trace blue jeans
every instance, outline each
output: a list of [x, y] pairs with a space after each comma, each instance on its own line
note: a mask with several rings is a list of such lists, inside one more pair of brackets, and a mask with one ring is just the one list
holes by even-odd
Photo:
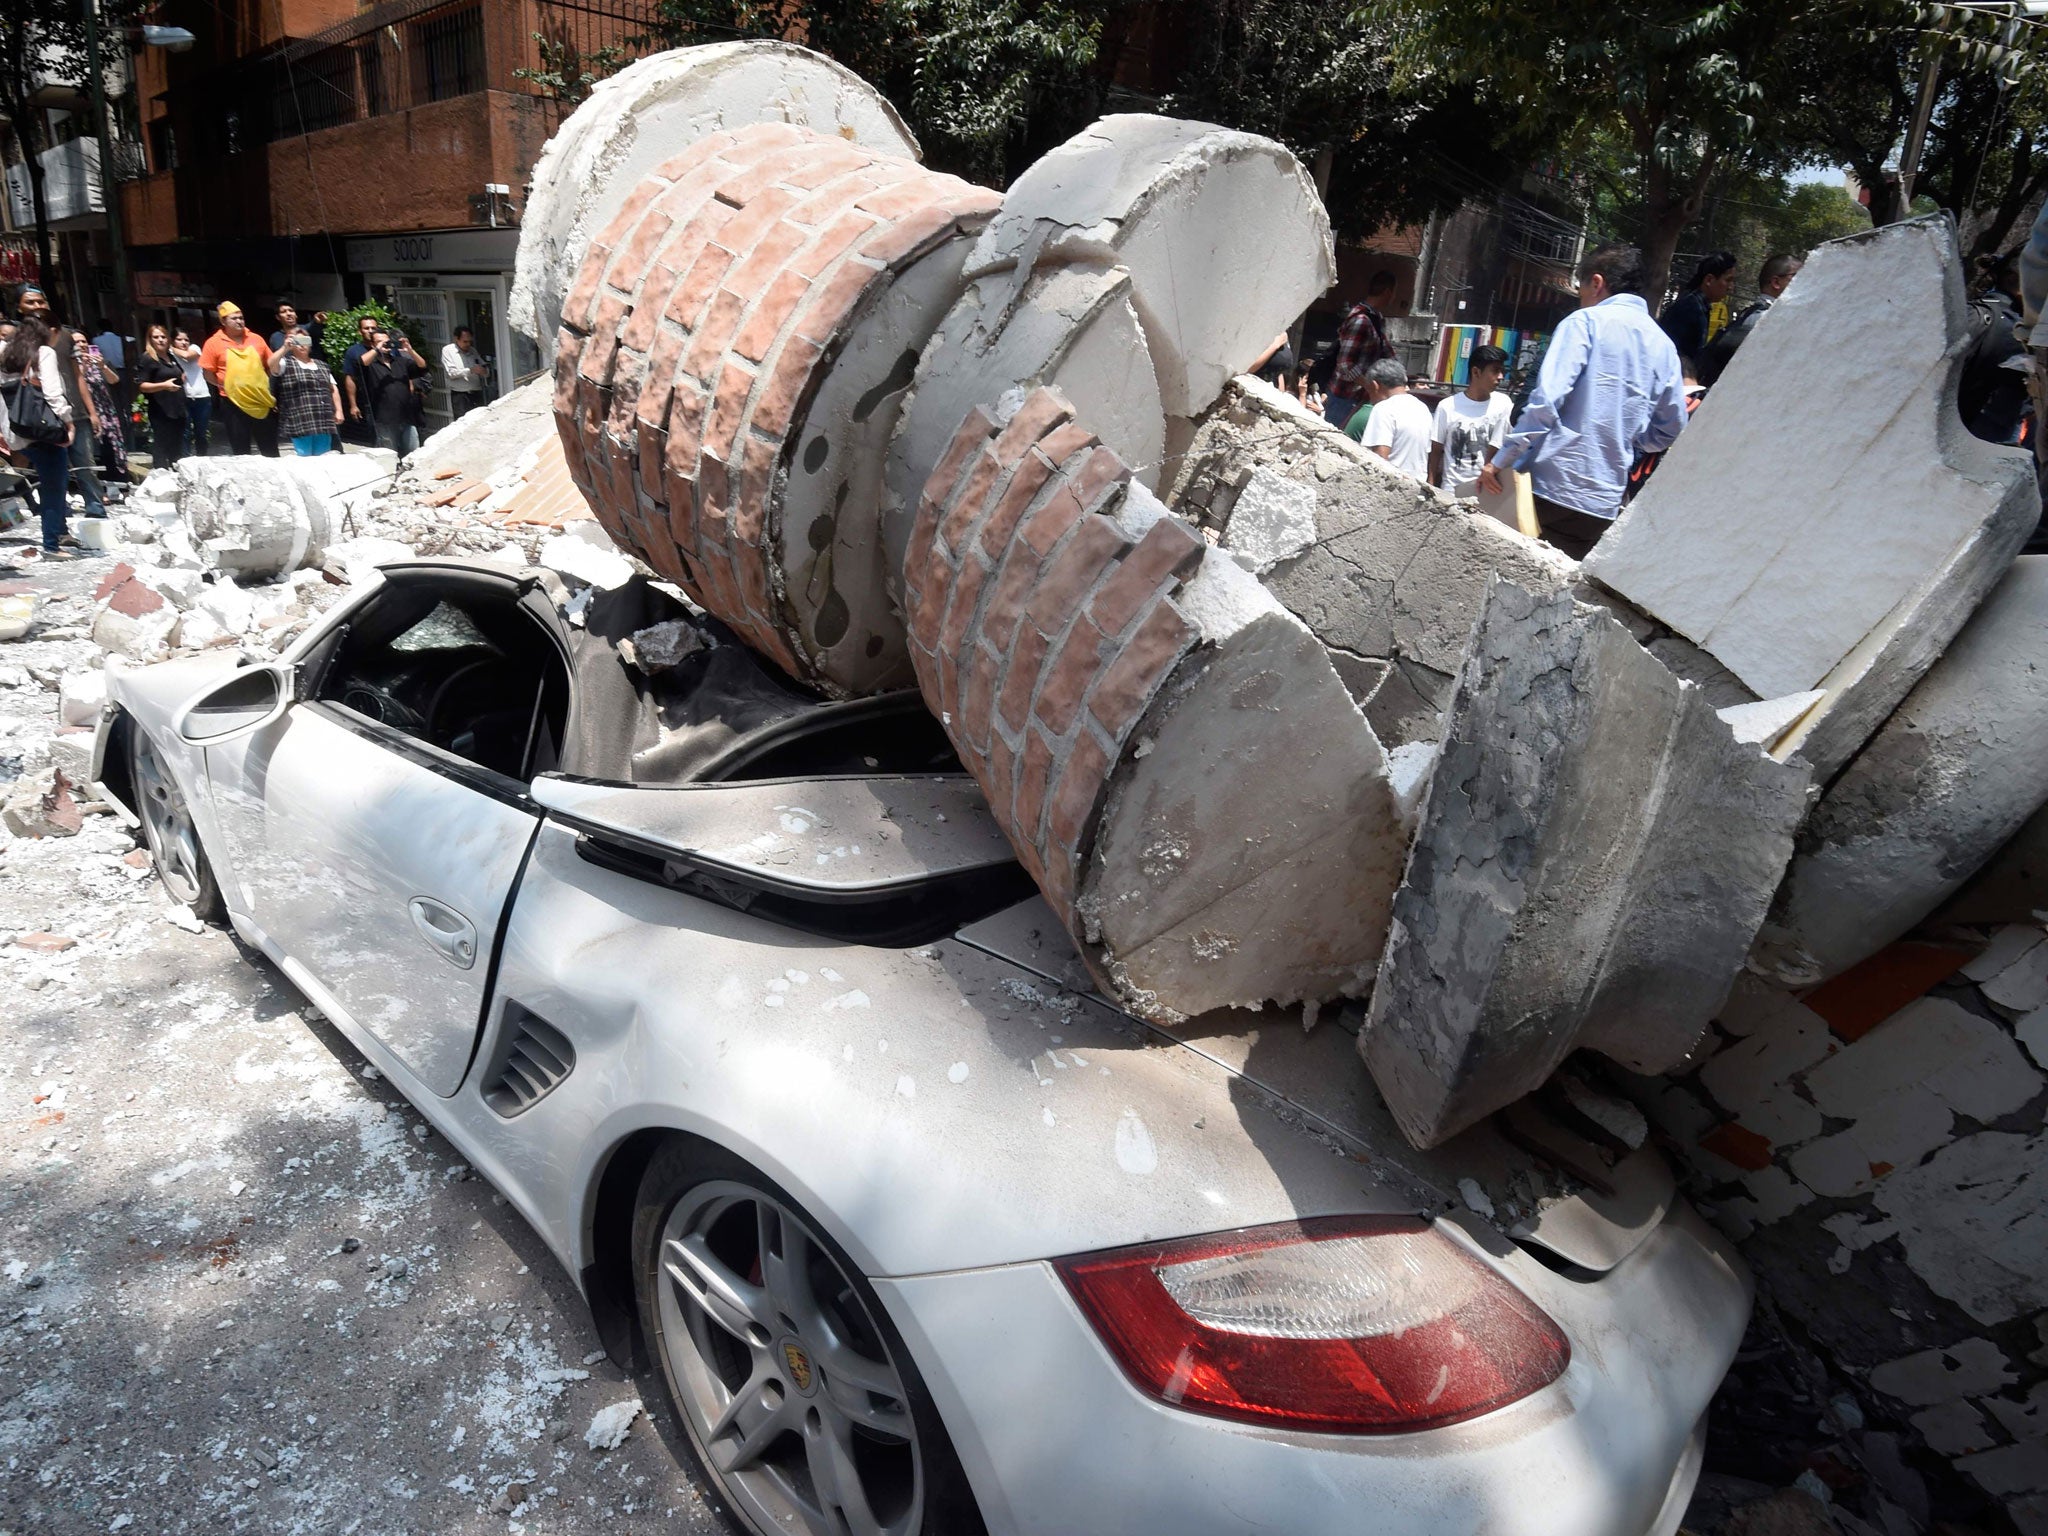
[[296, 456], [309, 457], [325, 454], [328, 450], [332, 439], [330, 433], [294, 435], [291, 440]]
[[81, 413], [77, 422], [78, 430], [67, 452], [70, 469], [85, 502], [84, 516], [101, 520], [107, 516], [104, 492], [93, 462], [94, 443], [90, 433], [90, 424]]
[[70, 472], [69, 450], [61, 444], [28, 443], [23, 451], [39, 485], [42, 544], [45, 551], [55, 552], [67, 530], [67, 491]]
[[196, 397], [188, 395], [186, 401], [188, 417], [188, 452], [203, 456], [208, 453], [208, 434], [213, 406], [212, 396]]
[[378, 446], [395, 452], [402, 458], [418, 449], [420, 441], [417, 429], [412, 423], [392, 424], [377, 423], [376, 432]]
[[1327, 396], [1324, 411], [1324, 419], [1340, 429], [1345, 427], [1362, 402], [1332, 394]]

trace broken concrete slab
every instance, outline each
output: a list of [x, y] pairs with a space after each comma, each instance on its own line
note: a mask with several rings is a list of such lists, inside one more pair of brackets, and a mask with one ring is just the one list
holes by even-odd
[[1017, 399], [1038, 386], [1057, 390], [1092, 434], [1144, 485], [1156, 484], [1167, 429], [1147, 339], [1131, 300], [1128, 274], [1104, 265], [1071, 265], [1028, 274], [1020, 289], [1012, 271], [986, 276], [968, 286], [925, 347], [889, 449], [883, 516], [884, 563], [893, 585], [903, 579], [905, 556], [927, 479], [940, 464], [970, 411]]
[[564, 299], [595, 236], [607, 226], [645, 176], [708, 134], [758, 123], [786, 123], [906, 159], [918, 159], [918, 144], [891, 105], [862, 78], [829, 58], [789, 43], [749, 40], [662, 51], [637, 61], [595, 86], [546, 144], [530, 178], [507, 313], [511, 324], [552, 357]]
[[1079, 261], [1121, 266], [1130, 276], [1132, 299], [1145, 330], [1165, 412], [1190, 417], [1212, 403], [1228, 379], [1246, 369], [1336, 278], [1334, 250], [1327, 216], [1307, 171], [1276, 141], [1210, 124], [1147, 114], [1107, 115], [1033, 164], [1005, 192], [1002, 210], [978, 239], [968, 263], [969, 275]]
[[334, 513], [323, 496], [307, 494], [301, 480], [319, 472], [285, 467], [286, 461], [251, 455], [236, 457], [188, 457], [177, 466], [179, 515], [204, 565], [246, 581], [263, 581], [287, 574], [309, 561], [318, 564], [336, 533]]
[[1759, 941], [1755, 963], [1789, 985], [1808, 985], [1840, 973], [1900, 937], [1955, 894], [2048, 800], [2048, 669], [2042, 665], [2041, 638], [2048, 633], [2048, 556], [2021, 556], [1932, 668], [1827, 791], [1799, 836], [1799, 847]]
[[1697, 690], [1672, 676], [1609, 616], [1560, 592], [1537, 596], [1497, 577], [1491, 585], [1459, 679], [1360, 1042], [1367, 1063], [1410, 1139], [1431, 1146], [1541, 1084], [1572, 1048], [1592, 1048], [1639, 1072], [1662, 1072], [1683, 1063], [1728, 992], [1779, 879], [1803, 808], [1807, 772], [1738, 743]]
[[1259, 576], [1305, 551], [1316, 539], [1319, 531], [1316, 518], [1317, 494], [1314, 484], [1286, 478], [1263, 465], [1251, 468], [1233, 503], [1223, 547]]
[[1322, 1002], [1360, 990], [1377, 959], [1404, 835], [1384, 757], [1319, 645], [1250, 575], [1151, 498], [1114, 454], [1070, 421], [1072, 407], [1042, 388], [970, 416], [929, 481], [909, 543], [911, 653], [922, 689], [1027, 867], [1111, 994], [1129, 1009], [1166, 1024], [1218, 1007]]
[[1220, 532], [1226, 549], [1240, 547], [1239, 518], [1250, 517], [1253, 547], [1277, 553], [1293, 541], [1289, 530], [1274, 544], [1275, 522], [1291, 531], [1296, 513], [1273, 510], [1284, 494], [1299, 498], [1314, 521], [1311, 542], [1261, 572], [1265, 588], [1317, 636], [1340, 667], [1378, 668], [1361, 703], [1377, 735], [1390, 746], [1437, 739], [1464, 649], [1495, 573], [1535, 592], [1561, 591], [1576, 579], [1576, 564], [1549, 547], [1529, 540], [1399, 474], [1290, 397], [1253, 379], [1239, 378], [1196, 424], [1162, 491], [1170, 507]]
[[[1820, 689], [1827, 695], [1776, 747], [1776, 756], [1803, 755], [1826, 783], [1898, 704], [2000, 578], [2038, 519], [2040, 503], [2029, 456], [1971, 438], [1955, 413], [1955, 379], [1969, 327], [1959, 258], [1947, 219], [1927, 217], [1821, 245], [1639, 496], [1585, 562], [1586, 573], [1702, 647], [1763, 699]], [[1811, 360], [1829, 357], [1830, 387], [1813, 389]]]

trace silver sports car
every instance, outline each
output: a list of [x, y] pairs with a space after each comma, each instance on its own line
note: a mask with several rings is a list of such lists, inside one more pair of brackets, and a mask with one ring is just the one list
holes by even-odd
[[1658, 1156], [1541, 1095], [1427, 1155], [1408, 1148], [1374, 1094], [1341, 1021], [1306, 1033], [1297, 1017], [1236, 1013], [1162, 1033], [1104, 1005], [924, 709], [913, 697], [827, 703], [767, 676], [745, 650], [647, 584], [566, 598], [547, 573], [428, 561], [386, 567], [267, 665], [217, 653], [112, 675], [95, 776], [138, 820], [170, 892], [267, 954], [513, 1203], [578, 1279], [613, 1357], [664, 1385], [646, 1396], [734, 1528], [748, 1532], [1203, 1536], [1242, 1532], [1632, 1536], [1675, 1531], [1699, 1468], [1706, 1405], [1739, 1343], [1749, 1281], [1724, 1242], [1680, 1201]]

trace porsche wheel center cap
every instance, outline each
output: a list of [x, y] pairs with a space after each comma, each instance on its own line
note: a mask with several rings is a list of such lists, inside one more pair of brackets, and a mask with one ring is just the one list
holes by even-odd
[[816, 1372], [809, 1354], [801, 1344], [793, 1339], [785, 1339], [781, 1345], [781, 1353], [790, 1384], [798, 1393], [807, 1396], [811, 1394], [816, 1383]]

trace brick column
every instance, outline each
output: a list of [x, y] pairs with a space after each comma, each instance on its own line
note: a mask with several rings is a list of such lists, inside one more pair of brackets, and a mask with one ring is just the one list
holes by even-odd
[[[792, 461], [817, 392], [863, 318], [917, 260], [978, 227], [999, 202], [996, 194], [880, 152], [781, 122], [708, 135], [646, 177], [590, 248], [565, 303], [556, 371], [556, 414], [572, 475], [609, 533], [798, 679], [837, 693], [863, 691], [818, 631], [816, 582], [789, 579], [781, 521]], [[881, 631], [894, 624], [878, 581], [860, 574], [861, 590], [837, 592]], [[878, 459], [868, 486], [845, 486], [840, 500], [871, 516], [881, 483]], [[901, 635], [866, 635], [864, 650], [877, 653]], [[840, 540], [872, 546], [862, 529], [839, 529]], [[820, 432], [809, 446], [830, 451], [830, 434]]]

